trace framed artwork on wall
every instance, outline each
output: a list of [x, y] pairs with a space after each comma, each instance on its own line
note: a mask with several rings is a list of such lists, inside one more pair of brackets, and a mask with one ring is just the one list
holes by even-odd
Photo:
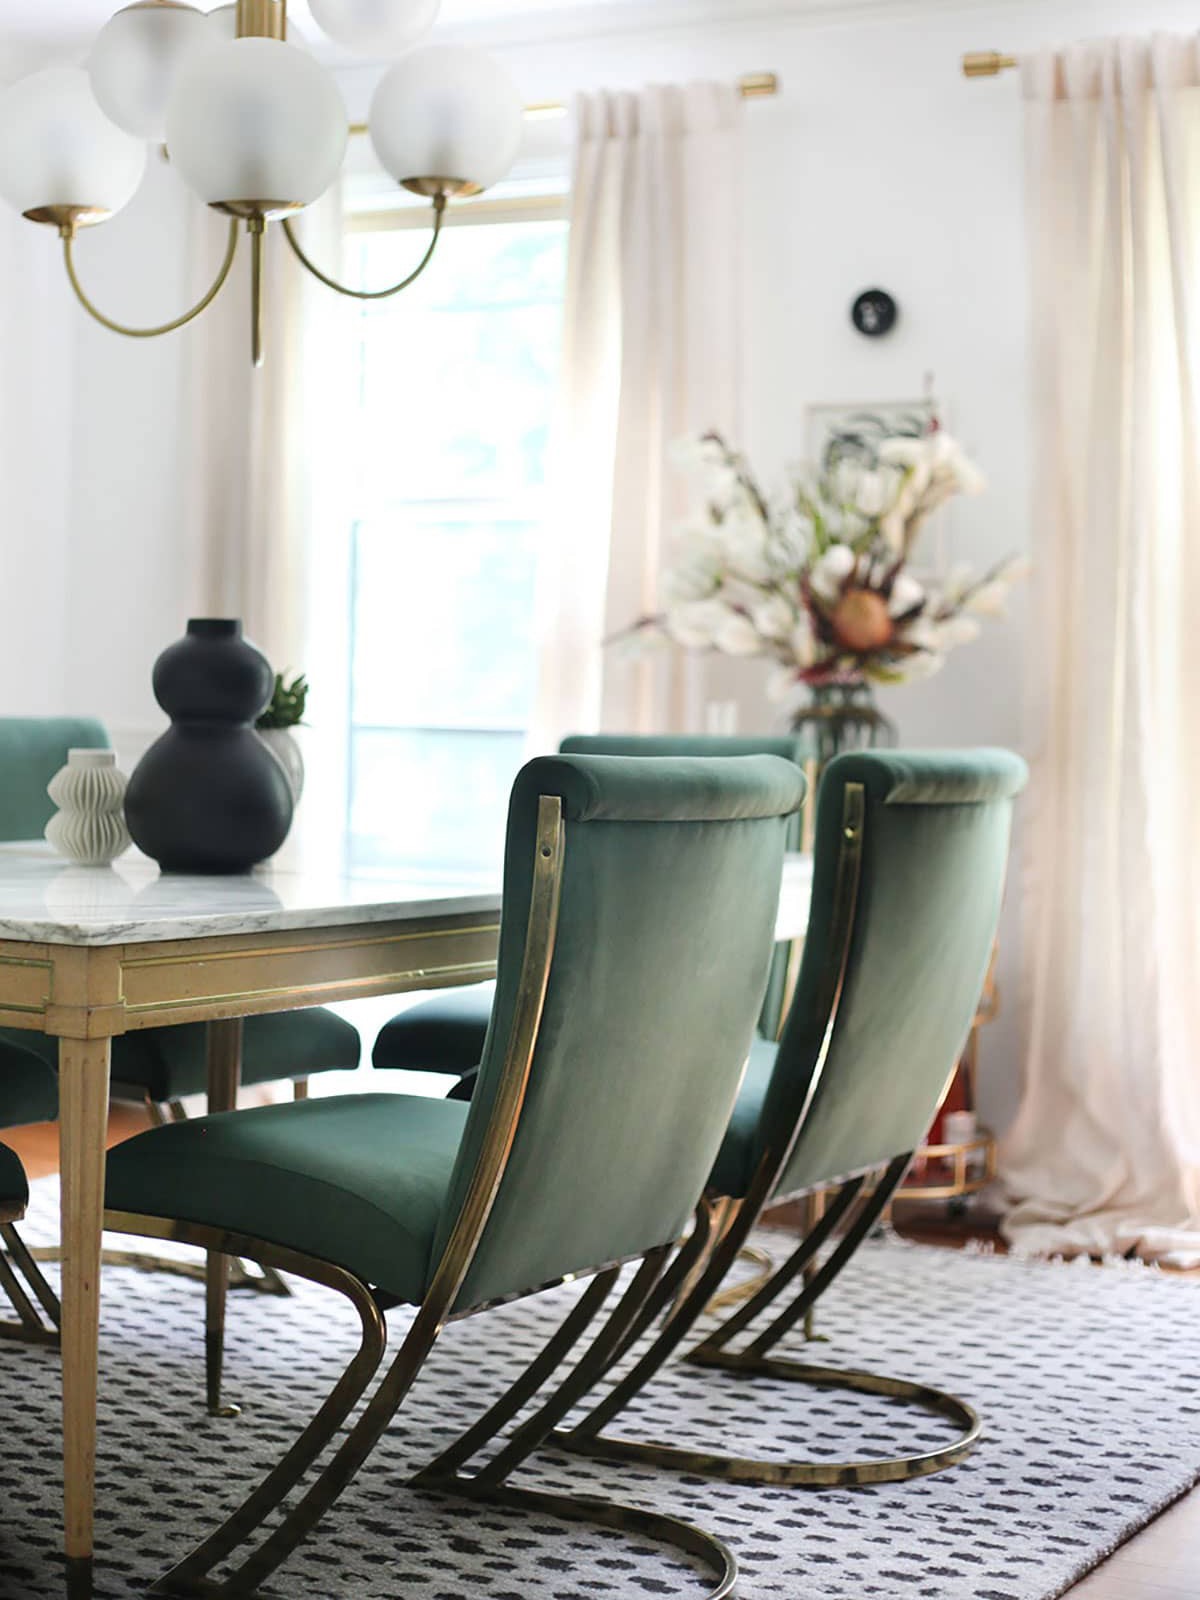
[[825, 467], [839, 457], [849, 457], [873, 464], [881, 439], [902, 433], [920, 437], [938, 428], [942, 421], [939, 405], [930, 394], [920, 399], [864, 402], [856, 404], [828, 403], [809, 405], [807, 412], [806, 442], [808, 458]]

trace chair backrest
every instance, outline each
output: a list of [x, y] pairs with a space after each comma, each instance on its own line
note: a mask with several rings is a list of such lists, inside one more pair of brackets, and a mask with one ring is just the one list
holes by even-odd
[[[572, 735], [563, 739], [559, 748], [562, 754], [710, 758], [726, 758], [768, 755], [787, 760], [802, 768], [812, 755], [812, 745], [806, 738], [786, 734], [734, 736], [716, 735]], [[801, 813], [797, 812], [788, 822], [788, 850], [799, 849], [802, 822]]]
[[[457, 1304], [463, 1308], [529, 1290], [573, 1273], [634, 1257], [679, 1237], [703, 1188], [730, 1116], [745, 1064], [770, 957], [788, 821], [802, 800], [802, 782], [796, 767], [766, 756], [733, 761], [569, 756], [534, 760], [517, 778], [510, 806], [496, 1000], [476, 1089], [433, 1261], [435, 1267], [462, 1207], [501, 1103], [506, 1054], [531, 981], [526, 955], [539, 938], [534, 868], [560, 858], [556, 929], [519, 1123], [485, 1231]], [[558, 814], [563, 818], [557, 846], [546, 840], [544, 816]]]
[[[565, 738], [559, 749], [564, 753], [635, 756], [740, 757], [769, 754], [803, 767], [813, 756], [811, 740], [790, 734], [737, 736], [699, 735], [576, 735]], [[759, 1032], [769, 1039], [777, 1037], [785, 1001], [791, 946], [780, 945], [773, 956], [759, 1018]], [[800, 810], [788, 821], [787, 850], [797, 851], [801, 848], [803, 814]]]
[[993, 950], [1006, 876], [1013, 801], [1028, 779], [1023, 761], [1004, 750], [931, 752], [875, 751], [841, 755], [826, 768], [818, 800], [812, 908], [801, 970], [758, 1129], [759, 1156], [790, 1150], [774, 1189], [776, 1196], [796, 1194], [876, 1167], [917, 1148], [930, 1123], [969, 1035]]
[[90, 718], [0, 718], [0, 841], [16, 841], [40, 838], [55, 809], [46, 792], [48, 783], [66, 763], [69, 748], [108, 748], [109, 740], [103, 725]]

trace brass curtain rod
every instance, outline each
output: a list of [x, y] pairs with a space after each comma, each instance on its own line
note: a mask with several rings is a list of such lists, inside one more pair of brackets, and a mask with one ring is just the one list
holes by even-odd
[[[770, 72], [747, 74], [739, 79], [737, 87], [742, 98], [748, 100], [774, 97], [780, 93], [780, 81], [777, 74]], [[565, 115], [569, 109], [565, 103], [553, 101], [544, 101], [525, 106], [525, 115], [530, 118], [547, 118]], [[369, 131], [366, 123], [351, 124], [350, 130], [351, 136], [363, 136]]]
[[970, 79], [996, 76], [1006, 71], [1016, 69], [1020, 64], [1016, 57], [995, 51], [980, 51], [965, 54], [962, 59], [962, 71], [964, 76]]

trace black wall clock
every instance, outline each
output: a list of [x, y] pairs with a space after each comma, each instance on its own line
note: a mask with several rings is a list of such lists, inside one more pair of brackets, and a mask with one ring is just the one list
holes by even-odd
[[865, 336], [875, 338], [884, 336], [892, 330], [898, 318], [898, 307], [894, 298], [883, 289], [871, 288], [860, 294], [854, 302], [851, 313], [853, 323], [856, 329]]

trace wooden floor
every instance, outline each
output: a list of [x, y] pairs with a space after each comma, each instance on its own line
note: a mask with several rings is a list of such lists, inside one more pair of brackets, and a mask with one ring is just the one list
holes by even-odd
[[[1073, 1600], [1200, 1600], [1200, 1492], [1199, 1488], [1177, 1502], [1069, 1591]], [[952, 1248], [961, 1247], [970, 1239], [985, 1239], [1002, 1249], [993, 1216], [974, 1214], [952, 1220], [941, 1206], [920, 1206], [910, 1203], [897, 1207], [893, 1220], [898, 1232], [919, 1241]], [[5, 1139], [21, 1156], [31, 1179], [50, 1175], [58, 1171], [58, 1135], [56, 1125], [6, 1132]], [[110, 1120], [110, 1145], [147, 1127], [146, 1115], [135, 1107], [115, 1107]], [[1200, 1327], [1200, 1302], [1196, 1315]]]

